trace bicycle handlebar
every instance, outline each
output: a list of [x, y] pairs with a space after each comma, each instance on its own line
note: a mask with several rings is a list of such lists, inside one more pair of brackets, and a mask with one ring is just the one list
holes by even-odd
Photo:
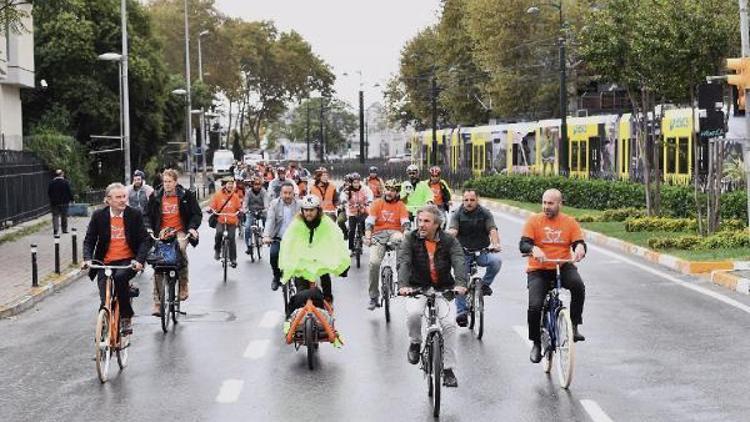
[[[188, 234], [184, 236], [180, 236], [175, 234], [178, 240], [184, 240], [189, 239], [195, 237], [191, 234], [193, 233], [188, 233]], [[162, 240], [162, 239], [156, 236], [154, 236], [153, 232], [149, 231], [149, 236], [154, 240]]]
[[[122, 265], [116, 266], [110, 265], [106, 265], [100, 261], [93, 260], [92, 259], [91, 264], [87, 265], [88, 268], [95, 269], [103, 269], [105, 270], [110, 269], [114, 270], [115, 269], [131, 269], [135, 266], [133, 265]], [[100, 264], [95, 264], [95, 262], [97, 262]]]

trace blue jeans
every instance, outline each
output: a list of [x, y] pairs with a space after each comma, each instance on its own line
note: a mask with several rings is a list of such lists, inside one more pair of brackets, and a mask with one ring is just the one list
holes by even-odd
[[281, 279], [282, 273], [278, 265], [279, 256], [280, 248], [280, 240], [274, 239], [270, 246], [270, 263], [272, 268], [274, 279]]
[[[477, 259], [477, 265], [480, 267], [485, 267], [486, 269], [483, 279], [483, 284], [489, 286], [491, 285], [502, 266], [502, 261], [499, 254], [495, 253], [482, 252]], [[461, 315], [466, 313], [468, 309], [466, 302], [465, 295], [456, 295], [456, 301], [457, 315]], [[466, 255], [465, 258], [467, 273], [469, 269], [473, 255]], [[467, 274], [467, 280], [469, 280], [469, 276]]]

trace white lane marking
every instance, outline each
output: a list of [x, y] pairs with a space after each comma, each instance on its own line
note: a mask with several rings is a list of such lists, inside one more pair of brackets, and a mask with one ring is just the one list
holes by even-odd
[[271, 340], [265, 339], [260, 340], [251, 340], [244, 352], [244, 358], [256, 360], [264, 356], [267, 351]]
[[216, 402], [221, 403], [232, 403], [236, 402], [242, 390], [244, 384], [244, 380], [229, 379], [224, 381], [223, 381], [218, 394], [216, 398]]
[[278, 311], [272, 310], [268, 310], [264, 315], [259, 325], [262, 328], [272, 328], [276, 326], [282, 317], [282, 313]]
[[594, 422], [614, 422], [603, 410], [595, 401], [591, 400], [583, 399], [585, 400], [580, 400], [581, 404]]
[[523, 340], [529, 344], [530, 347], [532, 343], [528, 338], [528, 327], [524, 326], [516, 325], [512, 327], [514, 328], [513, 329], [521, 338]]
[[[647, 272], [672, 282], [680, 286], [705, 295], [750, 314], [750, 307], [740, 302], [708, 289], [682, 280], [662, 271], [634, 261], [615, 252], [612, 252], [596, 245], [588, 244], [588, 247], [612, 258], [628, 264]], [[503, 218], [523, 224], [524, 220], [501, 213], [495, 212]]]

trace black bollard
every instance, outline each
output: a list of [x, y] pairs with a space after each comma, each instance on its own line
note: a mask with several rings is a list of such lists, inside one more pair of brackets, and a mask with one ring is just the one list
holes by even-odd
[[55, 234], [54, 239], [54, 247], [55, 269], [55, 273], [60, 274], [60, 236]]
[[72, 237], [71, 235], [72, 243], [72, 258], [73, 264], [78, 264], [78, 257], [77, 234], [77, 230], [76, 228], [72, 228], [71, 233], [72, 231]]
[[31, 244], [32, 269], [32, 287], [38, 287], [38, 276], [37, 255], [37, 245], [35, 244]]

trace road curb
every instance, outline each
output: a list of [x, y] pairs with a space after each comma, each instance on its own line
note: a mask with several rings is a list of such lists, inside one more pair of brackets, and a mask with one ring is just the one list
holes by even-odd
[[[742, 261], [689, 261], [665, 254], [618, 239], [606, 236], [600, 233], [588, 230], [583, 230], [586, 241], [599, 246], [604, 246], [630, 255], [637, 256], [647, 261], [683, 274], [692, 275], [712, 273], [712, 280], [725, 280], [726, 287], [747, 294], [750, 287], [750, 280], [731, 275], [728, 271], [741, 270], [750, 268], [750, 263]], [[483, 199], [480, 203], [490, 209], [528, 218], [535, 213], [510, 205], [495, 202], [491, 200]], [[729, 281], [731, 278], [738, 279]], [[716, 284], [725, 285], [720, 283]]]
[[71, 284], [83, 276], [86, 273], [78, 269], [73, 269], [66, 273], [51, 279], [46, 285], [35, 288], [31, 288], [24, 294], [1, 306], [0, 307], [0, 318], [8, 318], [19, 314], [31, 308], [35, 305], [54, 293], [59, 291]]

